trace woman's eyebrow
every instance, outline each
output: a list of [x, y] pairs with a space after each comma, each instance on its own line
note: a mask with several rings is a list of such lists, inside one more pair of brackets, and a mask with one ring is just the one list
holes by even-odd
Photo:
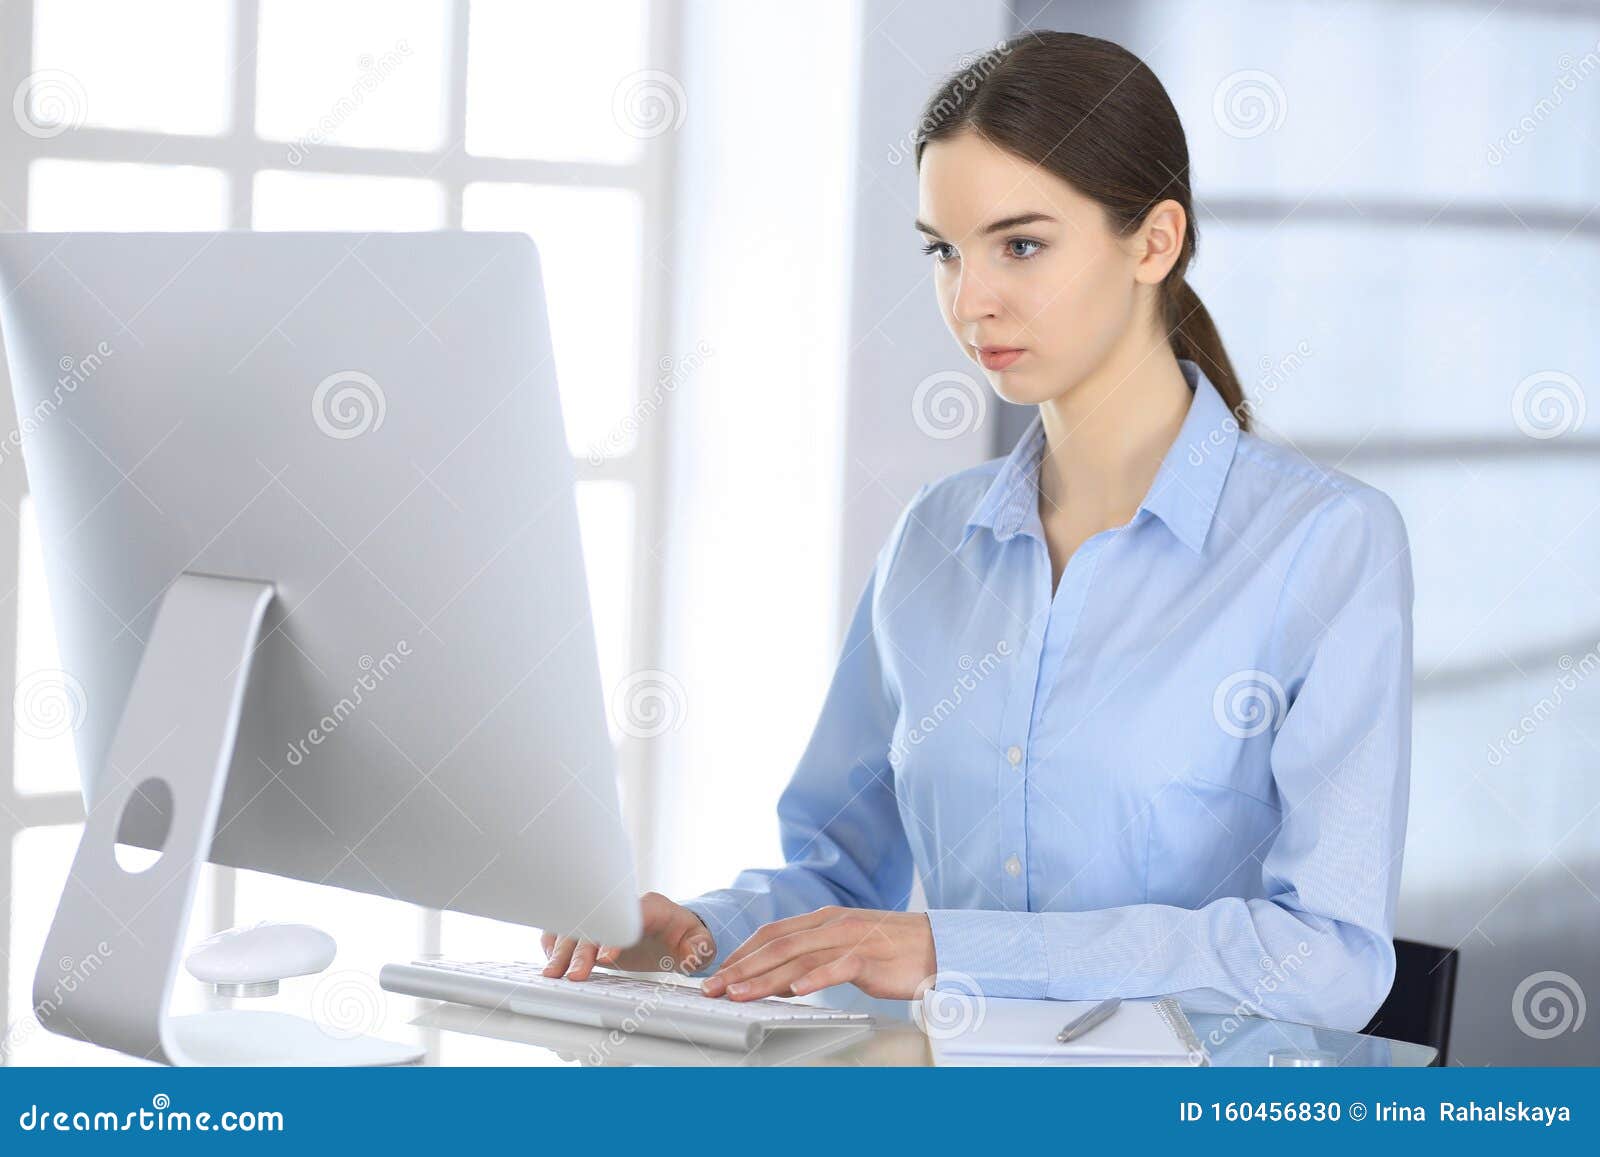
[[[1056, 219], [1047, 214], [1039, 212], [1029, 212], [997, 220], [988, 224], [980, 231], [982, 235], [989, 235], [1023, 225], [1040, 222], [1057, 223]], [[946, 240], [937, 230], [919, 219], [914, 222], [915, 228], [919, 231], [942, 240]]]

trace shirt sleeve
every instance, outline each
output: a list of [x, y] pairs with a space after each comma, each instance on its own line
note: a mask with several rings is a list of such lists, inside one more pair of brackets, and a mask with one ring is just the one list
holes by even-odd
[[913, 858], [898, 809], [889, 754], [899, 705], [886, 680], [877, 642], [885, 579], [923, 487], [906, 508], [878, 556], [872, 574], [858, 600], [824, 704], [807, 747], [777, 805], [784, 864], [781, 868], [745, 870], [732, 885], [684, 902], [707, 926], [715, 939], [716, 957], [693, 975], [707, 975], [763, 924], [833, 905], [883, 910], [907, 908], [913, 877]]
[[930, 910], [940, 988], [961, 987], [993, 996], [1070, 999], [1175, 995], [1193, 1010], [1255, 1014], [1345, 1029], [1361, 1029], [1387, 996], [1394, 976], [1393, 929], [1408, 808], [1411, 718], [1413, 584], [1407, 535], [1399, 512], [1382, 492], [1368, 489], [1342, 495], [1316, 513], [1286, 577], [1274, 636], [1310, 640], [1286, 661], [1302, 676], [1272, 743], [1270, 765], [1284, 815], [1262, 862], [1265, 897], [1224, 897], [1193, 910], [1154, 903], [1093, 911], [1052, 913]]

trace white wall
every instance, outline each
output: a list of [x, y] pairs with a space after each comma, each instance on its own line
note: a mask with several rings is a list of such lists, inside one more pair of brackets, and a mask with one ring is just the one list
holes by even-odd
[[765, 4], [683, 4], [682, 71], [686, 118], [680, 131], [672, 245], [658, 257], [670, 265], [673, 357], [705, 350], [698, 368], [658, 415], [670, 424], [671, 480], [658, 556], [664, 569], [661, 678], [676, 725], [651, 742], [661, 744], [661, 776], [646, 801], [657, 854], [641, 868], [645, 884], [679, 896], [727, 885], [740, 869], [779, 861], [775, 802], [809, 735], [834, 658], [841, 442], [844, 410], [843, 352], [856, 23], [852, 5], [819, 5], [803, 14]]

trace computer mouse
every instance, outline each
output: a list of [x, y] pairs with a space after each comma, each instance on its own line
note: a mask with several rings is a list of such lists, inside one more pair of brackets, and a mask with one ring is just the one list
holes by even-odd
[[197, 943], [186, 956], [186, 967], [193, 976], [212, 987], [218, 995], [263, 997], [277, 994], [281, 979], [321, 972], [334, 960], [337, 942], [325, 932], [306, 924], [265, 921], [226, 930]]

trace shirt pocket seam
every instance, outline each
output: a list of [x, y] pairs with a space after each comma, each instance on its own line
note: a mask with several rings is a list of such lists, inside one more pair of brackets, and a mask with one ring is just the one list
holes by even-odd
[[1186, 779], [1196, 784], [1236, 794], [1276, 813], [1281, 816], [1284, 812], [1280, 806], [1264, 799], [1255, 794], [1232, 785], [1215, 780], [1208, 777], [1191, 773]]

